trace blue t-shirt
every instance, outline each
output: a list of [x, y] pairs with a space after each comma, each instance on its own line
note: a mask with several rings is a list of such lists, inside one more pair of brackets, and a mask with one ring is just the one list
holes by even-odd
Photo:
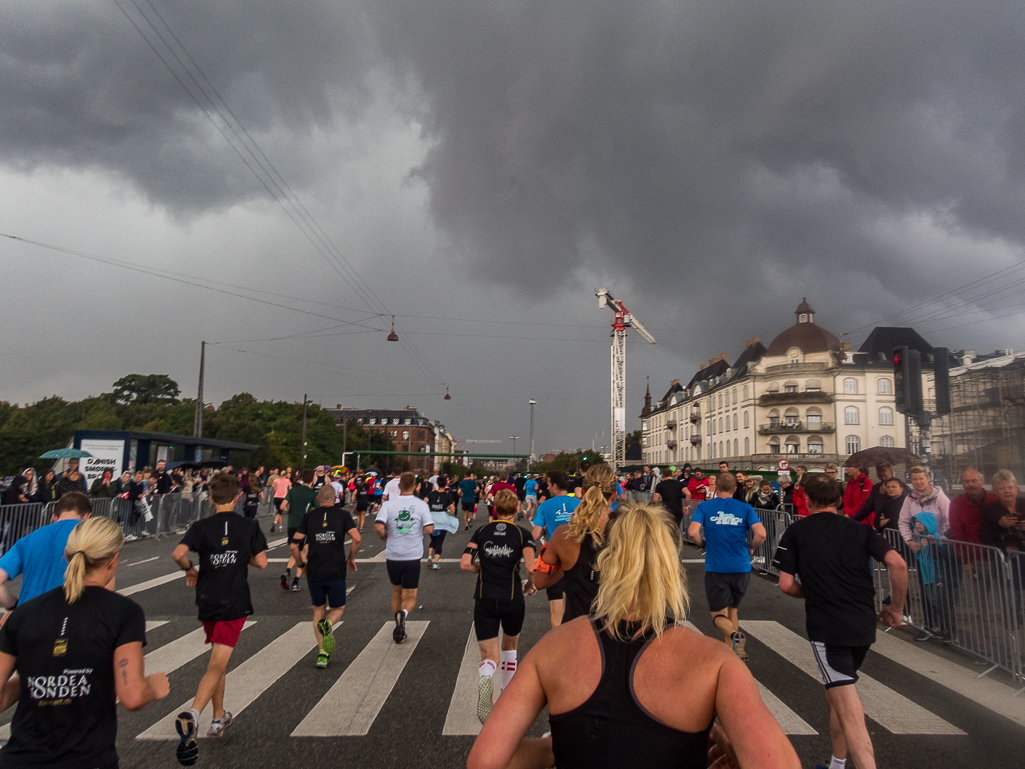
[[536, 492], [537, 482], [532, 479], [526, 481], [525, 486], [525, 494], [528, 496], [536, 496]]
[[462, 493], [462, 499], [464, 503], [474, 503], [477, 486], [476, 481], [467, 478], [460, 482], [459, 487]]
[[705, 566], [706, 572], [723, 573], [742, 573], [751, 571], [751, 561], [747, 533], [754, 524], [760, 523], [760, 519], [752, 506], [731, 498], [725, 499], [719, 497], [705, 501], [698, 505], [691, 519], [692, 523], [701, 523], [704, 527], [704, 535], [706, 542], [706, 555]]
[[63, 585], [67, 563], [64, 552], [71, 530], [82, 521], [75, 519], [53, 522], [18, 540], [14, 545], [0, 560], [0, 567], [11, 580], [23, 573], [22, 584], [18, 600], [20, 604]]
[[533, 525], [543, 527], [547, 534], [547, 538], [551, 539], [558, 527], [568, 522], [576, 509], [582, 501], [574, 497], [563, 495], [549, 498], [540, 504], [534, 518]]

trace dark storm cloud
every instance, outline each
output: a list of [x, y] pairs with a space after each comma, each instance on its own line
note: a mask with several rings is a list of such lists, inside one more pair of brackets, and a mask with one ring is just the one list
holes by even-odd
[[[431, 220], [452, 245], [452, 260], [472, 277], [554, 296], [573, 286], [573, 276], [614, 275], [665, 298], [685, 297], [688, 314], [722, 306], [717, 276], [730, 292], [753, 286], [722, 328], [739, 339], [763, 326], [762, 314], [806, 292], [863, 323], [907, 300], [905, 258], [921, 263], [922, 244], [902, 230], [902, 218], [927, 218], [941, 234], [1008, 244], [1008, 257], [1025, 240], [1025, 98], [1025, 5], [944, 0], [830, 3], [780, 0], [765, 3], [412, 0], [405, 2], [172, 2], [157, 6], [250, 130], [274, 148], [294, 185], [313, 184], [319, 171], [309, 133], [355, 119], [375, 100], [421, 125], [426, 154], [410, 176], [426, 186]], [[14, 168], [47, 164], [110, 169], [174, 212], [196, 212], [265, 194], [111, 2], [6, 4], [0, 18], [0, 155]], [[958, 285], [990, 265], [965, 265], [948, 254], [915, 288], [917, 298]], [[392, 79], [388, 92], [370, 85], [381, 71]]]

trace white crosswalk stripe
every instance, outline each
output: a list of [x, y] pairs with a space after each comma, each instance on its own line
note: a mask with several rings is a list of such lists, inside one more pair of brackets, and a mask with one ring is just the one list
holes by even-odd
[[292, 737], [366, 736], [392, 690], [428, 625], [429, 621], [406, 622], [407, 641], [398, 645], [392, 640], [393, 623], [386, 623], [345, 671], [342, 675], [292, 733]]
[[479, 674], [480, 652], [473, 625], [471, 626], [443, 729], [443, 735], [470, 735], [475, 736], [480, 732], [481, 726], [477, 713], [477, 693]]
[[[169, 674], [210, 650], [211, 646], [205, 643], [205, 632], [203, 628], [199, 628], [145, 655], [145, 669], [147, 673], [163, 672]], [[256, 624], [256, 620], [248, 620], [243, 627], [244, 631]]]
[[[228, 674], [225, 687], [231, 693], [230, 710], [237, 716], [315, 647], [310, 621], [302, 621], [273, 641]], [[191, 698], [135, 738], [142, 740], [170, 740], [177, 739], [174, 723], [177, 714], [191, 707]], [[212, 708], [207, 707], [202, 715], [199, 726], [199, 735], [205, 735], [212, 715]]]
[[[893, 690], [867, 675], [860, 673], [857, 688], [866, 714], [893, 734], [921, 735], [964, 735], [963, 731], [952, 725]], [[774, 621], [744, 621], [743, 630], [753, 636], [817, 681], [821, 681], [819, 669], [808, 641]]]

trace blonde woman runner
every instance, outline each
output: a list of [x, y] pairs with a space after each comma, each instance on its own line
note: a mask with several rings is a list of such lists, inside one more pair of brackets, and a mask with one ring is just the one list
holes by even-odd
[[145, 617], [139, 604], [107, 589], [119, 565], [124, 536], [119, 524], [108, 518], [92, 518], [79, 523], [69, 534], [65, 551], [68, 563], [63, 585], [18, 606], [0, 631], [0, 709], [19, 703], [12, 722], [11, 738], [2, 752], [3, 767], [56, 766], [117, 767], [117, 700], [130, 710], [140, 710], [153, 701], [167, 696], [170, 687], [164, 672], [145, 676], [142, 647], [145, 642]]
[[[642, 766], [652, 769], [690, 769], [737, 766], [764, 769], [797, 769], [800, 765], [792, 746], [760, 698], [755, 681], [742, 662], [722, 644], [682, 626], [688, 607], [684, 573], [679, 562], [680, 533], [661, 505], [625, 503], [608, 530], [607, 544], [596, 560], [603, 579], [591, 615], [562, 624], [545, 635], [526, 656], [480, 733], [467, 762], [470, 769], [534, 768], [595, 769]], [[544, 707], [548, 707], [552, 737], [528, 740], [523, 737]]]

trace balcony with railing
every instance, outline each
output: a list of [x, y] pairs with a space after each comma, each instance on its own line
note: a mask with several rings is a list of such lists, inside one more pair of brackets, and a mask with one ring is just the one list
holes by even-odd
[[696, 423], [700, 422], [702, 417], [700, 409], [696, 408], [690, 412], [689, 418], [691, 423]]
[[667, 417], [665, 425], [667, 429], [671, 430], [675, 430], [677, 426], [677, 420], [675, 416]]
[[813, 403], [832, 403], [834, 396], [830, 393], [819, 391], [805, 391], [803, 392], [770, 392], [762, 394], [759, 398], [759, 405], [765, 406], [785, 404], [791, 404], [800, 403], [804, 404]]
[[769, 424], [760, 425], [758, 429], [760, 435], [793, 434], [811, 433], [822, 434], [832, 434], [835, 430], [835, 426], [831, 423], [812, 423], [800, 421], [794, 422], [788, 422], [770, 421]]
[[666, 444], [669, 449], [675, 449], [677, 445], [677, 439], [673, 436], [669, 436], [666, 440]]
[[700, 434], [692, 434], [689, 439], [692, 445], [698, 445], [702, 443], [702, 438]]

